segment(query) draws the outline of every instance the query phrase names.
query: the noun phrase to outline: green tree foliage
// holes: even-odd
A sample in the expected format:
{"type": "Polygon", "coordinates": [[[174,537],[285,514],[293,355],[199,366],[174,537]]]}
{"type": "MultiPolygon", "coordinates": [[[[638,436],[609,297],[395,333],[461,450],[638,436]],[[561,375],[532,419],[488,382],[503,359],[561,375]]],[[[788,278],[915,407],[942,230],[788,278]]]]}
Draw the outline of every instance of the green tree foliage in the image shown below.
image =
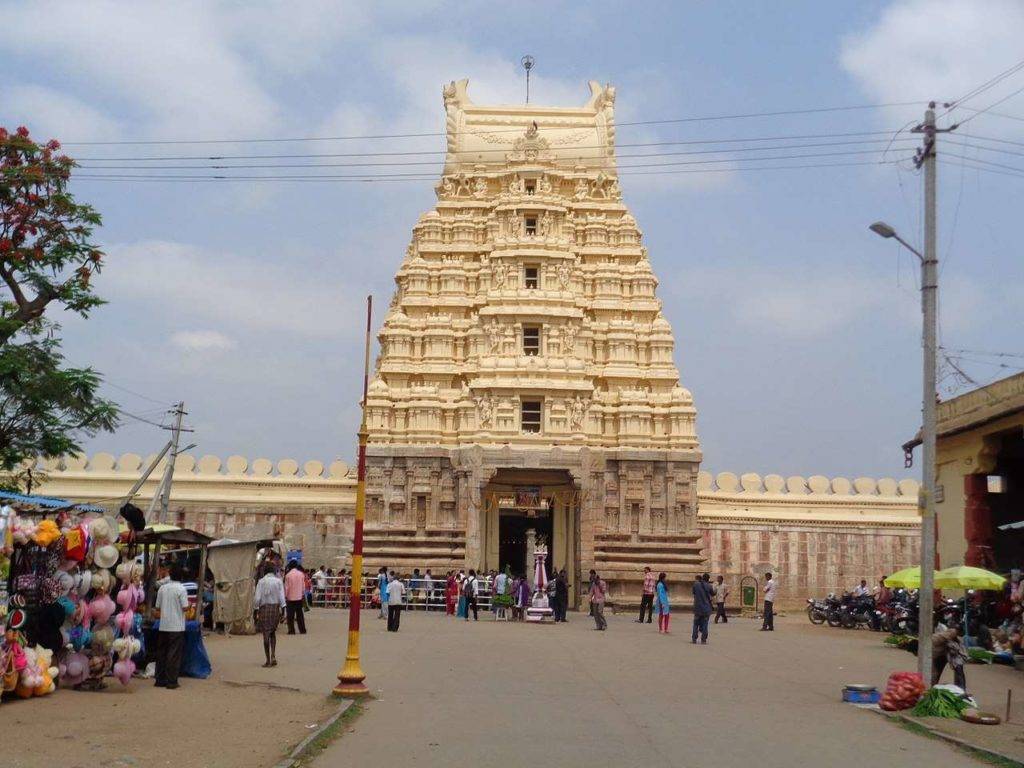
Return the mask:
{"type": "Polygon", "coordinates": [[[12,471],[24,458],[51,457],[80,450],[80,440],[102,430],[111,430],[117,425],[117,406],[97,395],[101,377],[93,369],[65,367],[56,324],[44,319],[44,312],[53,303],[84,316],[103,302],[90,288],[90,278],[102,265],[103,253],[89,241],[94,228],[100,224],[100,215],[90,206],[77,203],[67,188],[75,161],[59,153],[60,145],[55,141],[37,145],[24,127],[12,133],[0,127],[0,471],[12,471]]]}

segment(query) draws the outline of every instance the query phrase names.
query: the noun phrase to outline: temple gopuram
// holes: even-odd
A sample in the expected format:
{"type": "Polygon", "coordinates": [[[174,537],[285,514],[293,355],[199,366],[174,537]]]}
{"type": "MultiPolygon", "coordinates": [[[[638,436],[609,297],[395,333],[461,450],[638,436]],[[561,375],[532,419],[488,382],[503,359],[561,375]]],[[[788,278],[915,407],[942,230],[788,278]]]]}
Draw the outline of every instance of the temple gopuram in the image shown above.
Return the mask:
{"type": "Polygon", "coordinates": [[[463,80],[444,87],[448,150],[435,208],[420,216],[396,278],[397,289],[379,335],[380,353],[368,396],[367,562],[407,567],[510,569],[525,573],[532,538],[551,541],[550,566],[566,567],[574,584],[593,567],[603,575],[614,595],[636,586],[643,564],[667,571],[674,580],[690,577],[704,566],[696,523],[696,481],[701,458],[691,394],[679,384],[672,331],[656,295],[657,283],[637,223],[623,202],[615,159],[614,87],[590,83],[591,96],[581,108],[474,105],[463,80]]]}

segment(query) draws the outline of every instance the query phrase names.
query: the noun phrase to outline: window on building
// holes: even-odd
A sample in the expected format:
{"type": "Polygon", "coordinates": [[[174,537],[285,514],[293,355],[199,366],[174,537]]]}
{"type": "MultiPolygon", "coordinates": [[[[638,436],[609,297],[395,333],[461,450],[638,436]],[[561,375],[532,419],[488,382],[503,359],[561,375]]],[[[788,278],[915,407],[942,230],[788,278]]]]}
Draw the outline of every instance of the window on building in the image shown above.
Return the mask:
{"type": "Polygon", "coordinates": [[[521,423],[523,432],[532,433],[541,433],[542,403],[538,401],[525,400],[521,402],[521,423]]]}
{"type": "Polygon", "coordinates": [[[530,356],[535,356],[540,354],[540,328],[536,326],[524,326],[522,331],[523,347],[524,354],[530,356]]]}
{"type": "Polygon", "coordinates": [[[536,185],[535,181],[525,181],[525,191],[527,195],[535,195],[536,185]]]}
{"type": "Polygon", "coordinates": [[[527,216],[525,219],[525,234],[528,236],[535,236],[537,233],[537,216],[527,216]]]}
{"type": "Polygon", "coordinates": [[[524,285],[526,289],[539,289],[539,268],[536,266],[526,266],[524,269],[524,285]]]}

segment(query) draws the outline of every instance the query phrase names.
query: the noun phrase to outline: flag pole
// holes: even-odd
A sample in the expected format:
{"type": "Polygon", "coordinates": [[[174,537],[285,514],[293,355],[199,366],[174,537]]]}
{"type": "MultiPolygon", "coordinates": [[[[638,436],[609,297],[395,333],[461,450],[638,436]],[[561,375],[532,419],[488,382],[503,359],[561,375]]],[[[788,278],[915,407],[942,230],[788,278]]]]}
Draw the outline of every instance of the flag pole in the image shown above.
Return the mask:
{"type": "Polygon", "coordinates": [[[355,698],[367,695],[369,691],[364,682],[365,676],[360,663],[360,619],[363,557],[363,534],[366,500],[365,478],[366,474],[366,450],[368,434],[366,410],[367,403],[372,314],[372,296],[368,296],[364,362],[363,393],[361,404],[362,415],[358,436],[357,485],[352,557],[352,570],[347,651],[345,662],[338,674],[339,683],[333,689],[333,695],[349,698],[355,698]]]}

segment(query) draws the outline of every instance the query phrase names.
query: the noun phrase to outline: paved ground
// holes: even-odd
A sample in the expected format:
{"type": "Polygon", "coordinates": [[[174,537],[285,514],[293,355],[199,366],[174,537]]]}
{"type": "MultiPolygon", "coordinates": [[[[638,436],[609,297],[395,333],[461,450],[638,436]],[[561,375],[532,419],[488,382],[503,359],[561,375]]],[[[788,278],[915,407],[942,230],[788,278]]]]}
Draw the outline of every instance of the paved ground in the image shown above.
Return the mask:
{"type": "MultiPolygon", "coordinates": [[[[517,766],[749,766],[764,768],[800,765],[853,766],[927,764],[936,768],[979,764],[946,744],[918,736],[839,700],[841,685],[852,682],[883,683],[890,671],[913,668],[912,655],[881,646],[881,634],[813,627],[801,615],[780,621],[776,633],[759,633],[756,622],[739,619],[714,627],[709,646],[690,645],[687,616],[677,615],[673,635],[666,637],[623,616],[612,617],[608,632],[595,632],[585,614],[562,626],[509,625],[484,621],[475,624],[433,615],[406,614],[400,634],[386,634],[382,621],[367,621],[363,650],[369,686],[377,696],[353,727],[313,762],[314,768],[344,768],[367,765],[512,767],[517,766]]],[[[986,705],[997,709],[1007,687],[1020,679],[1015,671],[970,667],[970,679],[976,690],[990,691],[986,705]]],[[[1016,711],[1017,722],[1024,723],[1024,711],[1016,711]]]]}
{"type": "MultiPolygon", "coordinates": [[[[801,616],[780,620],[777,633],[760,633],[749,619],[713,628],[710,646],[690,646],[686,616],[675,616],[675,634],[666,638],[621,616],[611,617],[609,631],[599,634],[585,615],[571,615],[569,625],[539,627],[482,620],[476,624],[421,613],[405,615],[401,633],[389,635],[371,613],[364,622],[363,659],[374,696],[360,718],[312,764],[316,768],[383,766],[569,766],[773,766],[812,765],[848,766],[928,764],[937,768],[979,765],[950,747],[903,730],[875,715],[838,702],[842,683],[865,681],[881,685],[892,670],[913,668],[913,656],[881,646],[882,635],[812,626],[801,616]]],[[[183,680],[181,690],[169,693],[138,679],[126,690],[114,681],[104,693],[61,691],[50,697],[0,704],[0,743],[11,768],[80,767],[270,768],[338,706],[328,695],[344,654],[347,612],[314,610],[309,616],[309,635],[279,638],[279,667],[263,670],[259,637],[207,638],[215,673],[209,681],[183,680]]],[[[1024,678],[1007,668],[970,666],[968,682],[985,707],[1002,713],[1007,687],[1014,686],[1014,725],[984,731],[1001,737],[999,748],[1024,753],[1024,678]]]]}

